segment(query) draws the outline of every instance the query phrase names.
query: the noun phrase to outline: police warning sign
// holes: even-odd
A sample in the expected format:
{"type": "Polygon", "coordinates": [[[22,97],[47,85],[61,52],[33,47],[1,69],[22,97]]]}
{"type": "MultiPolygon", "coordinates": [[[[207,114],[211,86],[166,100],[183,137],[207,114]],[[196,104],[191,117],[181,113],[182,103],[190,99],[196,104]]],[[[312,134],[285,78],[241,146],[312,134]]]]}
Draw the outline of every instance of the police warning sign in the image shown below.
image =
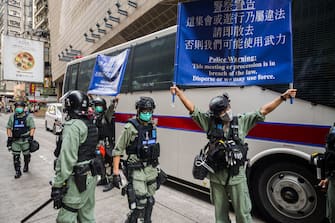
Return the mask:
{"type": "Polygon", "coordinates": [[[178,23],[175,66],[175,83],[181,85],[232,86],[291,83],[293,79],[293,60],[291,30],[291,0],[241,0],[215,1],[201,1],[178,4],[178,23]]]}

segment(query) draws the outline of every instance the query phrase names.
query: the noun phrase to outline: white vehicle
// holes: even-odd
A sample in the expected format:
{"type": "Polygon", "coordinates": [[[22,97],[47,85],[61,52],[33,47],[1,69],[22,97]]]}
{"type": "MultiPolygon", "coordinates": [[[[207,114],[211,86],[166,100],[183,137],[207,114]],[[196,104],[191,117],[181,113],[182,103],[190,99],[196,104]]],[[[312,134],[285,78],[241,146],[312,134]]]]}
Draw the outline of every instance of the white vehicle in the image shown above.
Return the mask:
{"type": "MultiPolygon", "coordinates": [[[[297,97],[292,105],[288,100],[266,117],[266,121],[258,124],[248,135],[249,152],[250,166],[248,170],[248,175],[251,197],[254,205],[266,218],[268,222],[316,223],[321,221],[325,213],[324,195],[314,187],[317,183],[315,166],[310,165],[310,154],[314,152],[324,152],[324,145],[325,137],[335,119],[335,76],[334,72],[335,56],[335,47],[329,50],[329,46],[324,46],[328,51],[321,55],[315,60],[308,54],[303,53],[307,43],[301,43],[295,47],[295,86],[298,90],[297,97]],[[333,54],[332,58],[325,53],[333,54]]],[[[64,81],[63,92],[73,89],[87,91],[88,86],[97,54],[114,55],[120,52],[124,49],[129,48],[130,52],[116,115],[116,136],[120,135],[124,123],[135,114],[135,101],[141,96],[151,96],[155,101],[157,106],[153,113],[158,125],[158,140],[161,146],[160,166],[168,173],[170,180],[179,183],[196,190],[208,191],[209,183],[207,179],[200,181],[192,178],[192,166],[194,157],[207,142],[206,135],[191,119],[185,108],[177,98],[173,107],[169,88],[173,81],[175,37],[176,27],[172,27],[153,34],[125,43],[68,63],[64,81]]],[[[213,97],[228,91],[231,100],[232,109],[235,114],[256,110],[266,103],[271,101],[286,90],[288,86],[251,86],[249,87],[230,87],[186,88],[185,93],[201,110],[207,111],[209,100],[213,97]]],[[[335,32],[330,27],[323,32],[335,32]]],[[[317,46],[322,48],[318,52],[323,52],[322,46],[317,46]]]]}
{"type": "Polygon", "coordinates": [[[45,129],[48,131],[52,131],[54,135],[61,131],[62,119],[62,104],[60,103],[51,103],[47,105],[47,109],[45,115],[45,129]]]}

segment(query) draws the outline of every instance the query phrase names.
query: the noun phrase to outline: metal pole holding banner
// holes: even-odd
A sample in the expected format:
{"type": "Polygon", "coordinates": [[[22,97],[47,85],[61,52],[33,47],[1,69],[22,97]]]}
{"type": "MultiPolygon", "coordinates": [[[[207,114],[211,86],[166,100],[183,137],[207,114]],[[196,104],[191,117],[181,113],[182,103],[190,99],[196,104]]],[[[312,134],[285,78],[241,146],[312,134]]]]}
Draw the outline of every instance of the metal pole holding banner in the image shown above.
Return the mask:
{"type": "MultiPolygon", "coordinates": [[[[172,96],[172,102],[171,106],[174,107],[175,107],[175,99],[176,93],[173,93],[172,96]]],[[[173,82],[173,87],[176,87],[176,82],[173,82]]]]}
{"type": "MultiPolygon", "coordinates": [[[[293,104],[294,98],[290,96],[290,104],[293,104]]],[[[292,89],[293,89],[293,82],[291,83],[289,83],[289,88],[292,89]]]]}

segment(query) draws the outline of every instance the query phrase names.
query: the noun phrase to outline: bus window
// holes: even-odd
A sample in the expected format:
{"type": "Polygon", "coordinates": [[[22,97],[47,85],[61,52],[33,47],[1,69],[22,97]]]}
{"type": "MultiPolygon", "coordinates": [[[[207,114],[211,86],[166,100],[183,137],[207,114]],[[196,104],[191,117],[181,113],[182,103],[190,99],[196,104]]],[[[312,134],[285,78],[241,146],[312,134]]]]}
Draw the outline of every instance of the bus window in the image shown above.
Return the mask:
{"type": "Polygon", "coordinates": [[[95,63],[95,58],[91,59],[90,60],[81,62],[79,67],[79,71],[78,86],[77,84],[78,90],[80,90],[85,92],[89,89],[88,88],[91,78],[95,63]]]}
{"type": "Polygon", "coordinates": [[[67,70],[66,71],[64,83],[63,87],[64,89],[63,94],[68,91],[69,91],[69,74],[71,70],[71,66],[67,66],[67,70]]]}
{"type": "Polygon", "coordinates": [[[64,93],[68,92],[66,91],[77,89],[77,78],[78,68],[78,64],[72,64],[74,65],[70,65],[67,70],[65,82],[64,93]]]}
{"type": "Polygon", "coordinates": [[[173,79],[174,57],[175,39],[175,35],[171,35],[166,37],[157,39],[134,47],[134,52],[131,71],[131,90],[134,91],[161,90],[164,89],[168,89],[173,79]]]}

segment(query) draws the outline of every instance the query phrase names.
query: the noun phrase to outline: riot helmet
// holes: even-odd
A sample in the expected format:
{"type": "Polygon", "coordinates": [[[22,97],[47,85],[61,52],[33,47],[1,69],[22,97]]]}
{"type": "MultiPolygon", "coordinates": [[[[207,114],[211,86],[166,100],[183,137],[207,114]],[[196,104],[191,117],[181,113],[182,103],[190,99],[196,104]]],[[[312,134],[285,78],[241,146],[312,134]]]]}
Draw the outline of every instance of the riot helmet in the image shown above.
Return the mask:
{"type": "Polygon", "coordinates": [[[223,94],[222,96],[217,96],[211,99],[209,104],[209,108],[211,115],[214,115],[215,117],[219,117],[222,111],[224,111],[230,106],[229,102],[230,102],[229,98],[227,94],[223,94]]]}
{"type": "Polygon", "coordinates": [[[16,101],[14,104],[15,107],[22,106],[20,107],[25,107],[26,105],[26,103],[25,102],[21,100],[22,101],[16,101]]]}
{"type": "Polygon", "coordinates": [[[135,104],[136,111],[137,110],[139,111],[144,110],[151,110],[151,111],[155,109],[155,105],[154,100],[150,97],[139,97],[141,98],[137,100],[135,104]]]}
{"type": "Polygon", "coordinates": [[[22,101],[17,101],[14,103],[15,109],[15,113],[20,114],[22,114],[24,111],[25,106],[26,106],[25,102],[21,100],[22,101]]]}
{"type": "Polygon", "coordinates": [[[93,100],[93,104],[97,112],[101,112],[106,111],[107,107],[105,99],[98,97],[93,100]],[[97,111],[97,107],[102,107],[102,111],[97,111]]]}
{"type": "Polygon", "coordinates": [[[89,100],[87,95],[81,91],[75,90],[66,94],[65,98],[64,99],[64,112],[69,114],[68,115],[71,117],[75,117],[78,116],[87,115],[88,108],[89,104],[89,100]]]}

